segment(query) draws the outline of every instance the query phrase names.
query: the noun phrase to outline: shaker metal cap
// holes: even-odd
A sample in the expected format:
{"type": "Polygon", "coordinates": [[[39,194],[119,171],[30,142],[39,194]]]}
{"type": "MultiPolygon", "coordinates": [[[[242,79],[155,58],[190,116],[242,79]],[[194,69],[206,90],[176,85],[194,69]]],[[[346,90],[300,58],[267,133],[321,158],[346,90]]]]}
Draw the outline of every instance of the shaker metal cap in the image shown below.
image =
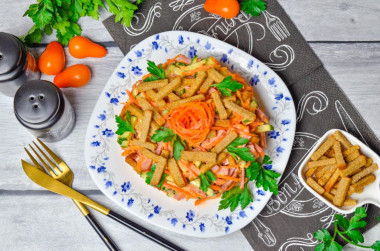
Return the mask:
{"type": "Polygon", "coordinates": [[[6,74],[12,71],[18,66],[19,66],[22,60],[23,53],[22,50],[22,43],[20,43],[16,37],[10,34],[2,32],[0,32],[0,75],[6,74]]]}
{"type": "Polygon", "coordinates": [[[64,99],[61,90],[49,81],[39,80],[34,80],[27,82],[20,87],[16,93],[14,99],[14,113],[21,124],[31,129],[44,129],[53,125],[61,116],[64,110],[64,99]]]}

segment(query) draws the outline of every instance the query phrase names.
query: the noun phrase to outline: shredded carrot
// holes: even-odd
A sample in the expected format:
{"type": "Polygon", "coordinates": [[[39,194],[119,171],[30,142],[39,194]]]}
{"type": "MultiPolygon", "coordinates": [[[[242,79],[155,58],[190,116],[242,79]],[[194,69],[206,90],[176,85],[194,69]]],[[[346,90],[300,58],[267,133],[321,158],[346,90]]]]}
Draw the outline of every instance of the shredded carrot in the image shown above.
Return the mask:
{"type": "Polygon", "coordinates": [[[188,142],[194,145],[198,145],[205,140],[211,127],[214,122],[215,111],[210,104],[203,102],[190,102],[179,106],[168,114],[166,118],[167,118],[169,126],[175,133],[188,142]]]}
{"type": "Polygon", "coordinates": [[[229,155],[227,159],[229,164],[232,165],[236,165],[235,159],[230,155],[229,155]]]}
{"type": "Polygon", "coordinates": [[[201,199],[196,200],[194,204],[196,206],[208,200],[217,198],[221,196],[221,193],[219,193],[213,196],[208,197],[201,199]]]}
{"type": "Polygon", "coordinates": [[[236,124],[240,123],[243,118],[244,117],[238,114],[234,113],[232,114],[234,114],[234,118],[233,118],[229,121],[231,121],[231,124],[236,124]]]}
{"type": "Polygon", "coordinates": [[[145,158],[143,156],[139,156],[141,157],[138,159],[136,167],[134,168],[137,173],[140,174],[141,172],[141,168],[143,161],[144,163],[145,158]]]}
{"type": "Polygon", "coordinates": [[[216,185],[210,185],[211,189],[215,190],[216,191],[220,191],[221,189],[221,187],[216,185]]]}
{"type": "Polygon", "coordinates": [[[238,164],[232,164],[230,165],[223,166],[221,167],[228,168],[237,168],[241,166],[238,164]]]}
{"type": "Polygon", "coordinates": [[[127,95],[128,93],[129,100],[130,102],[135,104],[139,106],[137,99],[135,98],[129,90],[126,90],[127,95]]]}
{"type": "Polygon", "coordinates": [[[176,186],[174,186],[166,182],[163,182],[163,186],[164,186],[175,191],[180,193],[188,197],[192,198],[196,198],[195,196],[188,192],[176,186]]]}
{"type": "Polygon", "coordinates": [[[218,178],[216,181],[213,182],[217,185],[222,185],[227,182],[226,181],[226,180],[218,178]]]}
{"type": "Polygon", "coordinates": [[[143,147],[139,146],[130,146],[126,148],[125,148],[122,154],[122,156],[125,156],[133,152],[135,152],[141,149],[143,147]]]}
{"type": "Polygon", "coordinates": [[[240,180],[239,178],[231,177],[232,176],[221,175],[217,174],[216,177],[227,180],[231,180],[237,182],[241,181],[240,180]]]}
{"type": "Polygon", "coordinates": [[[192,163],[189,164],[189,169],[194,172],[198,177],[201,173],[200,169],[197,167],[192,163]]]}

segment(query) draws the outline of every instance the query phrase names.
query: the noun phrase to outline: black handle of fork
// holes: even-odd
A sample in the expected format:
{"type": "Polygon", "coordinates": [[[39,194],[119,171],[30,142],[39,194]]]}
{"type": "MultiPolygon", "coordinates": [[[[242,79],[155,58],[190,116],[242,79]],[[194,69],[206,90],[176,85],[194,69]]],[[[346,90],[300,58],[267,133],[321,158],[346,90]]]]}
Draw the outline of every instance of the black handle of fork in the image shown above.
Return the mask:
{"type": "Polygon", "coordinates": [[[166,248],[169,250],[178,251],[176,250],[180,251],[184,250],[184,249],[167,240],[160,236],[143,227],[132,221],[112,211],[111,210],[107,216],[124,225],[145,237],[166,248]]]}
{"type": "Polygon", "coordinates": [[[114,242],[97,221],[91,214],[89,214],[85,216],[85,217],[89,223],[94,229],[99,236],[110,251],[120,251],[120,250],[114,242]]]}

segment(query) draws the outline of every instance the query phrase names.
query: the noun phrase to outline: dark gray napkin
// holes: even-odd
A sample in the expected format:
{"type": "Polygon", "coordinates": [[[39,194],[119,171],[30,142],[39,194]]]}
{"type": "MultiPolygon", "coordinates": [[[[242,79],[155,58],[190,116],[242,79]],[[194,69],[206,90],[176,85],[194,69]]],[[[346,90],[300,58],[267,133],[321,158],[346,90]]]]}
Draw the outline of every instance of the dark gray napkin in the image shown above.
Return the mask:
{"type": "MultiPolygon", "coordinates": [[[[251,54],[274,69],[289,87],[297,108],[297,131],[290,159],[285,172],[280,182],[279,194],[271,198],[267,205],[257,218],[241,230],[255,250],[287,250],[313,249],[317,242],[312,237],[315,231],[324,227],[331,227],[335,212],[303,188],[298,179],[297,174],[298,165],[308,151],[318,139],[322,135],[331,128],[338,128],[346,130],[365,142],[376,152],[380,154],[380,143],[374,134],[337,84],[327,72],[318,58],[276,0],[267,0],[267,11],[258,17],[252,17],[242,14],[230,21],[205,12],[203,8],[203,0],[173,0],[160,2],[147,0],[143,3],[139,12],[129,28],[114,23],[114,17],[107,18],[103,23],[125,55],[132,47],[148,36],[168,30],[184,30],[202,33],[227,42],[251,54]]],[[[380,209],[369,205],[368,210],[368,223],[366,230],[376,224],[380,209]]]]}

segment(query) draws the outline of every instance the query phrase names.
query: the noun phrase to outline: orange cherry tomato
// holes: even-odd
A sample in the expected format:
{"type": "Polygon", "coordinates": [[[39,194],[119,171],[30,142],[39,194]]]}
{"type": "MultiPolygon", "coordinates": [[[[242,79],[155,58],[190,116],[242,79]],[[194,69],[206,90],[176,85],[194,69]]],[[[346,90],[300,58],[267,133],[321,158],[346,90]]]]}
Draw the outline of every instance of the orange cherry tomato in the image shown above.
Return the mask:
{"type": "Polygon", "coordinates": [[[93,42],[86,38],[82,36],[74,36],[70,41],[68,46],[69,52],[73,57],[81,59],[83,58],[90,57],[94,57],[99,58],[104,57],[107,53],[106,49],[102,46],[93,42]]]}
{"type": "Polygon", "coordinates": [[[91,77],[91,73],[89,68],[85,65],[81,64],[77,64],[66,68],[65,70],[55,76],[54,80],[54,84],[60,88],[73,87],[80,87],[86,84],[90,81],[91,77]]]}
{"type": "Polygon", "coordinates": [[[48,45],[41,55],[38,61],[38,66],[41,72],[47,75],[55,75],[61,72],[65,66],[65,55],[64,50],[62,46],[59,42],[55,41],[52,42],[48,44],[48,45]]]}
{"type": "Polygon", "coordinates": [[[207,12],[219,15],[220,16],[227,19],[230,19],[237,16],[240,10],[240,8],[239,4],[237,0],[206,0],[205,5],[204,3],[204,8],[207,12]]]}

